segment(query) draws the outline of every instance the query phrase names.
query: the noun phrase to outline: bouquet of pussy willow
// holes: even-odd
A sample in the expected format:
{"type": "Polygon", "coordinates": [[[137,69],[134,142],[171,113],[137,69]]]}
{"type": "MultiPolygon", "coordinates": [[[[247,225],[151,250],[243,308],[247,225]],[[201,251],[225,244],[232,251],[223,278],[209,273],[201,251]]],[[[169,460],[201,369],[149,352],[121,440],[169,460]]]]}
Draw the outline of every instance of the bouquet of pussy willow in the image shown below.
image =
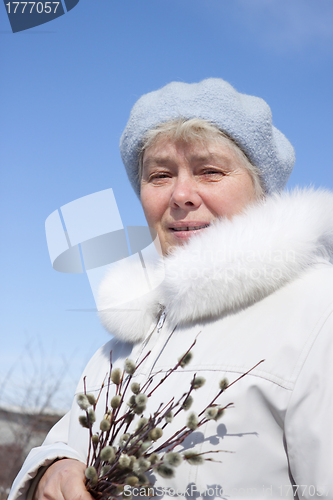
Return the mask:
{"type": "Polygon", "coordinates": [[[104,383],[97,398],[84,389],[84,393],[77,395],[77,403],[85,413],[79,417],[80,424],[88,429],[90,434],[87,467],[85,472],[87,489],[94,498],[98,499],[123,497],[129,499],[132,495],[127,491],[131,487],[140,487],[140,493],[144,495],[149,484],[147,473],[156,473],[164,478],[173,478],[177,467],[185,460],[192,465],[199,465],[208,460],[214,460],[209,456],[213,451],[202,453],[192,450],[181,452],[174,451],[190,434],[210,420],[219,420],[225,411],[232,403],[222,406],[216,402],[221,394],[228,388],[256,367],[254,367],[230,384],[225,378],[220,381],[215,398],[199,413],[189,412],[185,423],[168,438],[163,439],[163,430],[183,412],[188,412],[193,401],[193,393],[204,385],[205,381],[203,377],[194,375],[187,391],[176,400],[172,398],[168,403],[161,402],[152,415],[145,416],[146,406],[150,397],[176,371],[185,367],[191,361],[194,344],[178,359],[177,363],[155,382],[158,373],[154,374],[141,386],[133,380],[135,372],[147,357],[149,353],[137,364],[127,358],[122,369],[112,367],[112,358],[110,362],[110,370],[106,384],[107,393],[105,414],[99,425],[99,430],[94,433],[93,428],[96,421],[95,409],[103,388],[104,383]],[[110,394],[111,389],[114,393],[110,394]]]}

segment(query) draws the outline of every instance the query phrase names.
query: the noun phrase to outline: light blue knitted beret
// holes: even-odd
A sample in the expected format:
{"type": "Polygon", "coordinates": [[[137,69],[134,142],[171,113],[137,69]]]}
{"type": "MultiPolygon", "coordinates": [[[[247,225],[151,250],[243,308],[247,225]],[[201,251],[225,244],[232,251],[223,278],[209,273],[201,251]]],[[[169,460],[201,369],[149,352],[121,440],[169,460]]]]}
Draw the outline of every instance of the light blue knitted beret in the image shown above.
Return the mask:
{"type": "Polygon", "coordinates": [[[143,95],[136,103],[132,109],[129,119],[120,141],[120,152],[130,181],[136,193],[140,195],[140,186],[138,176],[138,158],[143,139],[147,131],[161,123],[181,117],[189,119],[197,117],[215,123],[221,130],[234,139],[250,160],[259,169],[264,187],[266,193],[281,192],[285,186],[292,170],[295,160],[295,156],[293,147],[284,135],[272,125],[272,117],[270,108],[264,100],[260,98],[239,93],[228,83],[221,79],[215,78],[210,78],[197,83],[190,84],[178,82],[173,82],[156,91],[143,95]]]}

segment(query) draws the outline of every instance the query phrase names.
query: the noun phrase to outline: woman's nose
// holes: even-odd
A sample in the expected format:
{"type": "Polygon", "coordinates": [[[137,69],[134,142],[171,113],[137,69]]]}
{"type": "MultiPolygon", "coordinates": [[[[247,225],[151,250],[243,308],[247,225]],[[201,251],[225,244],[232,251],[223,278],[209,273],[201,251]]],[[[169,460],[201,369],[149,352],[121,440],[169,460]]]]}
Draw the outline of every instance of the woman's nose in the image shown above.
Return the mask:
{"type": "Polygon", "coordinates": [[[189,175],[184,176],[178,176],[175,180],[171,197],[170,202],[170,206],[173,208],[183,208],[181,209],[198,208],[201,204],[201,198],[198,192],[198,187],[195,179],[189,175]]]}

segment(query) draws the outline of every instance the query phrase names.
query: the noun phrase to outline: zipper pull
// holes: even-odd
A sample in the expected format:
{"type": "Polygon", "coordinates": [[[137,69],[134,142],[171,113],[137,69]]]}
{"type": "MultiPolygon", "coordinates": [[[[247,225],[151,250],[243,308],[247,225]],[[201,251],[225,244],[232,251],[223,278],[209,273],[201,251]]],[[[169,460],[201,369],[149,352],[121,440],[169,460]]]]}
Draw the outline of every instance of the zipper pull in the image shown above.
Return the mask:
{"type": "Polygon", "coordinates": [[[165,321],[166,314],[165,310],[164,310],[161,315],[158,322],[157,326],[157,330],[158,334],[159,332],[163,326],[163,325],[165,321]]]}

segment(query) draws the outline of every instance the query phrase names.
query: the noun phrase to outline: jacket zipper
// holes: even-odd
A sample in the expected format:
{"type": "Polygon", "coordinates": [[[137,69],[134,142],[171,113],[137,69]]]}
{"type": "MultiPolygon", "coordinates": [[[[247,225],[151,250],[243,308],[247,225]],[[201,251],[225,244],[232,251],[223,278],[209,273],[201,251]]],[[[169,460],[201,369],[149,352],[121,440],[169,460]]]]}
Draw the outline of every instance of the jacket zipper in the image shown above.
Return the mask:
{"type": "Polygon", "coordinates": [[[166,313],[165,308],[160,316],[157,326],[157,333],[159,333],[163,326],[165,321],[166,315],[166,313]]]}

